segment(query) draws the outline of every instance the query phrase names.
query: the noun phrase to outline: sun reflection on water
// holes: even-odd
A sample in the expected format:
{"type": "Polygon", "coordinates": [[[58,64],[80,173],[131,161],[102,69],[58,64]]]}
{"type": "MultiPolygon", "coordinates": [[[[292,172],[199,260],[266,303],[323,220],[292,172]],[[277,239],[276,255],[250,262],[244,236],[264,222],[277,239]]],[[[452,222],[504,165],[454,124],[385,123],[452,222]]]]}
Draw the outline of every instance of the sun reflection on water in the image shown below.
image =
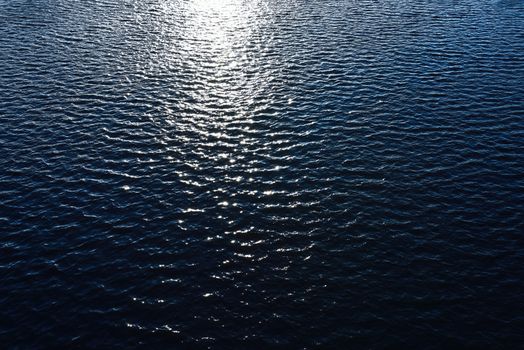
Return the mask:
{"type": "Polygon", "coordinates": [[[218,118],[208,119],[208,123],[231,120],[246,117],[246,97],[255,95],[256,91],[264,82],[258,78],[257,73],[260,69],[257,65],[257,58],[247,54],[252,51],[252,43],[256,36],[258,22],[252,18],[257,17],[253,4],[238,0],[193,0],[186,9],[187,16],[184,25],[184,36],[181,42],[181,51],[186,57],[180,58],[186,62],[196,62],[192,58],[197,55],[201,58],[190,69],[197,89],[192,89],[192,98],[197,101],[204,112],[208,112],[218,118]]]}
{"type": "MultiPolygon", "coordinates": [[[[270,46],[261,34],[267,18],[259,7],[261,3],[236,0],[195,0],[178,2],[167,10],[164,31],[172,30],[173,35],[166,35],[170,43],[165,45],[165,58],[172,61],[173,73],[177,78],[176,90],[180,95],[169,108],[170,113],[165,117],[172,120],[169,129],[177,129],[176,141],[184,142],[182,146],[173,143],[172,135],[166,134],[167,151],[179,155],[172,158],[171,162],[183,161],[185,165],[177,174],[179,181],[196,193],[209,186],[214,189],[209,193],[216,202],[216,214],[225,219],[224,211],[236,210],[239,192],[244,191],[244,195],[256,196],[259,192],[251,190],[254,176],[260,167],[260,160],[268,148],[264,141],[255,137],[259,123],[254,117],[258,109],[266,105],[273,94],[268,90],[271,72],[261,61],[270,62],[274,56],[266,53],[270,46]],[[206,173],[197,182],[191,174],[196,171],[206,173]],[[204,167],[209,164],[213,164],[212,169],[204,167]]],[[[212,215],[206,208],[190,208],[204,210],[201,215],[212,215]]],[[[270,195],[274,192],[265,192],[264,196],[270,195]]],[[[277,62],[273,67],[279,67],[277,62]]]]}

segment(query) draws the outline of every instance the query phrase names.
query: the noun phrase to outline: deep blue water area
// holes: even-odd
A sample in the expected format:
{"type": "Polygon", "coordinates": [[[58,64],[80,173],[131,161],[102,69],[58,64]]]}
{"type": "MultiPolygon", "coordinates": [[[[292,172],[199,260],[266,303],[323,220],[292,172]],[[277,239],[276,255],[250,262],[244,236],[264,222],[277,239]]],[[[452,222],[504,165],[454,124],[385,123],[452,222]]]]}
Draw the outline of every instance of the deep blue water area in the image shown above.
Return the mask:
{"type": "Polygon", "coordinates": [[[0,0],[0,349],[518,349],[524,344],[524,1],[511,0],[0,0]]]}

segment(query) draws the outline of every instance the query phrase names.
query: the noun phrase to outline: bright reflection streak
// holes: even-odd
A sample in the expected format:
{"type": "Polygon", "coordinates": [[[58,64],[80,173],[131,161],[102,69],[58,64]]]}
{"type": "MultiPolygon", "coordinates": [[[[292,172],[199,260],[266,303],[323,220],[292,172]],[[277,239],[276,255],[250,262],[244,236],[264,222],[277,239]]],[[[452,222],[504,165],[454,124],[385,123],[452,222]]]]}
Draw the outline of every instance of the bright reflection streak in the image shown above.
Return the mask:
{"type": "Polygon", "coordinates": [[[194,7],[202,10],[209,9],[216,11],[228,11],[238,9],[240,2],[233,0],[194,0],[192,3],[194,7]]]}
{"type": "Polygon", "coordinates": [[[188,15],[185,24],[185,38],[182,45],[183,51],[190,54],[184,62],[192,62],[193,74],[203,83],[201,88],[195,92],[194,98],[214,110],[213,114],[229,115],[231,119],[237,117],[244,112],[238,109],[235,113],[231,110],[233,106],[242,108],[245,103],[239,103],[238,99],[244,100],[246,96],[254,95],[248,91],[257,87],[256,75],[245,73],[256,71],[256,58],[247,56],[247,52],[253,52],[252,47],[253,35],[257,30],[258,22],[253,18],[257,16],[252,3],[239,0],[194,0],[189,2],[187,10],[188,15]],[[196,55],[199,59],[195,60],[196,55]]]}
{"type": "MultiPolygon", "coordinates": [[[[250,127],[253,122],[252,116],[255,110],[254,103],[271,97],[266,88],[272,72],[260,63],[270,46],[262,33],[264,23],[271,17],[264,16],[264,9],[259,1],[231,0],[196,0],[182,1],[174,0],[164,9],[165,19],[163,30],[169,40],[164,47],[164,55],[172,72],[177,78],[177,90],[182,96],[170,110],[175,111],[168,116],[182,135],[193,135],[187,139],[200,147],[193,149],[196,158],[212,158],[225,169],[238,168],[245,151],[254,147],[250,127]],[[208,151],[218,147],[226,148],[225,156],[208,151]],[[195,143],[195,137],[200,141],[195,143]]],[[[238,180],[238,174],[230,177],[238,180]]],[[[268,63],[267,55],[263,60],[268,63]]]]}

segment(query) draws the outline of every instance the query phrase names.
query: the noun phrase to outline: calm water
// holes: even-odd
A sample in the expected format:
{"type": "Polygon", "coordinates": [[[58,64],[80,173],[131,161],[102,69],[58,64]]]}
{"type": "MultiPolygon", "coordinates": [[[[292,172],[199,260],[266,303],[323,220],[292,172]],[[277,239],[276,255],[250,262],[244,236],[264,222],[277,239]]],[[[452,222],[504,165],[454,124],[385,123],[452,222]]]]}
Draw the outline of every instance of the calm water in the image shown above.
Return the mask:
{"type": "Polygon", "coordinates": [[[524,2],[517,0],[333,0],[317,1],[295,0],[0,0],[0,345],[7,349],[51,348],[250,349],[518,348],[524,342],[524,248],[524,2]]]}

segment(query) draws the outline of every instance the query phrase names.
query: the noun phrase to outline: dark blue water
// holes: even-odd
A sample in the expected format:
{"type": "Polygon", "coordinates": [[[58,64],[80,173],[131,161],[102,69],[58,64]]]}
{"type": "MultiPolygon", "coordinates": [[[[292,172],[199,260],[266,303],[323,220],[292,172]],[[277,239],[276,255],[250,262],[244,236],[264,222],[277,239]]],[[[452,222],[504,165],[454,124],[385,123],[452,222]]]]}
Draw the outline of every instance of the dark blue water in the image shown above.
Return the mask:
{"type": "Polygon", "coordinates": [[[98,348],[103,349],[448,349],[453,348],[512,349],[524,346],[524,37],[524,2],[520,0],[319,0],[0,0],[0,349],[98,348]]]}

